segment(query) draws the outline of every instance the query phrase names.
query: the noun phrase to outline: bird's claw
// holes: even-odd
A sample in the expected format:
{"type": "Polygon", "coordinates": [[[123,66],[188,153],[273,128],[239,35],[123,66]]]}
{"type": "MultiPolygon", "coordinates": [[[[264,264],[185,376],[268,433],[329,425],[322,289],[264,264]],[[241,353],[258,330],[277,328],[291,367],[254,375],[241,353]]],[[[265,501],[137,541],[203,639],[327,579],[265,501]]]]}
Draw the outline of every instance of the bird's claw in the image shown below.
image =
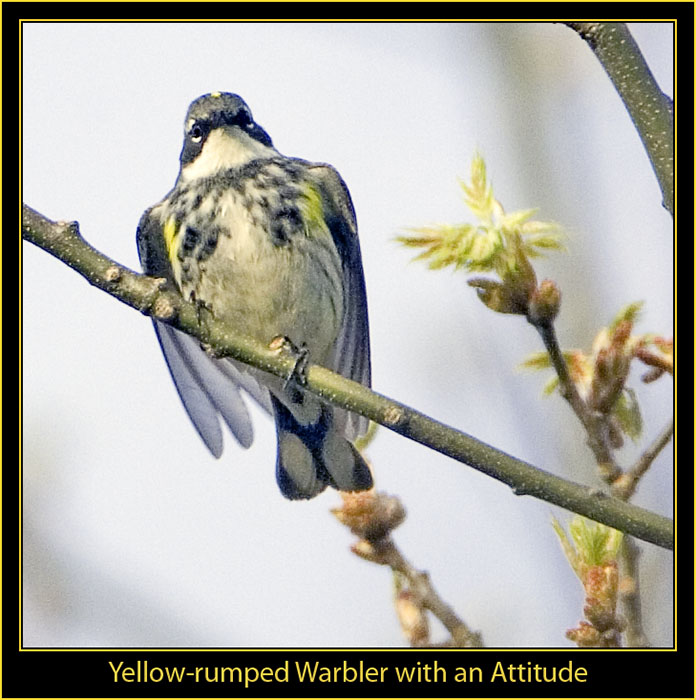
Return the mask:
{"type": "Polygon", "coordinates": [[[306,373],[309,362],[309,353],[308,348],[304,344],[298,347],[286,336],[276,336],[269,345],[270,349],[290,355],[295,361],[293,366],[289,374],[286,379],[284,387],[286,389],[292,384],[303,386],[307,385],[307,378],[306,373]]]}

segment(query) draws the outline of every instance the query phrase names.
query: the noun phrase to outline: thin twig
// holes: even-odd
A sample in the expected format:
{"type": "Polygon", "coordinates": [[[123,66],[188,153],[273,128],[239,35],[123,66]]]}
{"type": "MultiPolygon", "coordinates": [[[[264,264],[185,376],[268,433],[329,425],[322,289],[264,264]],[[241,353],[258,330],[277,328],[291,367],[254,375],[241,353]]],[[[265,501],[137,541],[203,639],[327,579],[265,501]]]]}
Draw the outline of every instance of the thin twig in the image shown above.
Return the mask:
{"type": "Polygon", "coordinates": [[[619,595],[622,614],[626,624],[625,633],[626,646],[643,648],[650,645],[643,629],[641,600],[639,582],[639,568],[638,563],[640,551],[633,538],[626,536],[622,542],[619,554],[619,561],[621,576],[619,588],[619,595]]]}
{"type": "Polygon", "coordinates": [[[406,578],[410,589],[420,602],[424,608],[428,609],[445,627],[451,635],[456,647],[475,648],[484,647],[480,634],[472,631],[446,602],[442,600],[432,585],[428,574],[413,567],[405,558],[397,547],[392,538],[388,537],[373,543],[376,555],[379,559],[378,563],[386,565],[406,578]]]}
{"type": "Polygon", "coordinates": [[[661,91],[640,50],[625,23],[607,22],[564,22],[574,30],[588,43],[607,73],[624,103],[648,154],[662,193],[664,207],[674,216],[674,117],[672,100],[661,91]]]}
{"type": "MultiPolygon", "coordinates": [[[[673,522],[669,519],[532,466],[468,435],[436,421],[409,407],[382,396],[359,384],[317,365],[309,364],[306,373],[306,389],[330,403],[360,414],[396,432],[466,464],[510,486],[517,495],[531,495],[668,549],[673,549],[673,522]]],[[[83,240],[76,224],[56,224],[25,205],[22,226],[24,238],[41,247],[68,264],[96,286],[142,312],[197,338],[219,356],[228,356],[283,378],[291,377],[296,363],[295,358],[274,350],[254,339],[242,336],[232,328],[209,315],[202,318],[198,307],[185,301],[176,291],[163,287],[160,280],[135,273],[102,255],[83,240]]]]}
{"type": "Polygon", "coordinates": [[[661,451],[665,448],[672,438],[674,433],[674,419],[671,419],[665,427],[648,447],[644,451],[634,465],[624,472],[612,485],[612,494],[623,500],[627,500],[631,498],[635,492],[640,480],[645,474],[661,451]]]}
{"type": "Polygon", "coordinates": [[[481,636],[471,630],[436,592],[427,573],[416,569],[404,557],[392,539],[392,532],[406,520],[406,511],[400,498],[372,489],[364,492],[341,493],[342,506],[331,510],[333,515],[359,539],[350,549],[356,554],[367,561],[392,568],[397,583],[395,605],[403,631],[412,646],[431,646],[426,611],[430,611],[445,627],[452,636],[444,646],[469,647],[483,647],[481,636]]]}
{"type": "MultiPolygon", "coordinates": [[[[623,541],[620,556],[621,581],[619,590],[622,612],[626,622],[626,644],[630,647],[646,647],[651,646],[643,629],[638,562],[641,550],[631,537],[626,536],[623,541]]],[[[612,491],[616,497],[627,500],[633,496],[640,480],[660,453],[671,440],[674,433],[674,423],[673,418],[642,454],[635,464],[612,484],[612,491]]]]}
{"type": "Polygon", "coordinates": [[[540,335],[559,380],[559,387],[561,394],[567,401],[587,432],[588,444],[594,455],[603,479],[611,483],[622,473],[614,459],[612,451],[608,441],[608,433],[603,422],[600,417],[595,416],[580,395],[575,384],[570,375],[567,364],[559,345],[553,321],[532,323],[540,335]]]}

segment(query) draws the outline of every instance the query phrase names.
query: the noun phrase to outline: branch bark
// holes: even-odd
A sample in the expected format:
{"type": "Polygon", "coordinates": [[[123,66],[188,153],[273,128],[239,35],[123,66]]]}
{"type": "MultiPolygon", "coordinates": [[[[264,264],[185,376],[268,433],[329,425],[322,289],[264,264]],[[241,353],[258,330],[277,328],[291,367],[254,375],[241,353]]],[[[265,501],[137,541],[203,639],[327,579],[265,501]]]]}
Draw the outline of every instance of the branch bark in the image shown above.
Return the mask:
{"type": "MultiPolygon", "coordinates": [[[[631,537],[624,537],[620,553],[621,582],[619,595],[626,624],[625,634],[627,646],[634,647],[646,647],[650,645],[643,628],[640,592],[639,569],[640,549],[631,537]]],[[[672,419],[643,453],[631,469],[622,474],[612,485],[612,494],[623,500],[628,500],[633,496],[640,480],[645,474],[656,458],[673,437],[674,431],[674,420],[672,419]]]]}
{"type": "Polygon", "coordinates": [[[602,419],[594,415],[592,411],[580,395],[574,382],[571,377],[564,357],[558,342],[553,321],[541,322],[531,322],[539,333],[558,377],[561,394],[569,404],[585,429],[588,437],[587,442],[595,457],[601,474],[604,479],[611,482],[621,474],[621,470],[616,463],[608,439],[608,433],[602,419]]]}
{"type": "Polygon", "coordinates": [[[375,543],[375,561],[388,566],[394,571],[404,576],[408,582],[410,589],[425,608],[431,611],[436,618],[440,620],[450,634],[454,645],[461,648],[480,648],[484,646],[481,635],[471,630],[449,605],[441,598],[433,586],[427,573],[417,569],[410,564],[399,550],[390,537],[375,543]]]}
{"type": "Polygon", "coordinates": [[[640,50],[625,23],[607,22],[566,22],[565,24],[574,30],[588,43],[607,73],[624,103],[648,154],[662,193],[664,207],[674,216],[674,116],[672,100],[661,91],[640,50]]]}
{"type": "Polygon", "coordinates": [[[633,496],[641,479],[647,472],[654,461],[671,440],[674,434],[674,419],[671,419],[665,427],[649,446],[644,451],[634,465],[620,476],[612,485],[612,491],[613,495],[623,500],[628,500],[633,496]]]}
{"type": "MultiPolygon", "coordinates": [[[[306,389],[329,402],[360,414],[396,432],[466,464],[510,486],[516,495],[531,495],[668,549],[673,549],[673,522],[667,518],[619,500],[603,492],[560,478],[428,417],[413,409],[389,399],[320,366],[309,364],[306,373],[306,389]]],[[[83,239],[76,222],[53,222],[24,204],[22,224],[23,237],[60,259],[85,277],[89,282],[134,308],[197,338],[219,356],[228,356],[283,378],[291,378],[295,365],[295,358],[271,349],[253,339],[242,336],[214,318],[202,318],[198,308],[187,302],[175,291],[164,286],[162,281],[133,272],[98,252],[83,239]]]]}

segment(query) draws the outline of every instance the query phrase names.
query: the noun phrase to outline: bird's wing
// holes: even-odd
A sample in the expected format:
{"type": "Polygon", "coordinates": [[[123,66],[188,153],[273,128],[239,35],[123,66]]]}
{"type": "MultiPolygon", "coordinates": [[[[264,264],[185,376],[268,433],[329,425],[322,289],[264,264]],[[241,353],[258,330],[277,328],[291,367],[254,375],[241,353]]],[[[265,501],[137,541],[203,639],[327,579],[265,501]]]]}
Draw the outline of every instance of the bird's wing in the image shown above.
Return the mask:
{"type": "MultiPolygon", "coordinates": [[[[270,397],[267,390],[232,362],[211,357],[202,350],[197,340],[159,321],[154,321],[155,331],[177,391],[187,413],[203,441],[214,456],[219,457],[223,450],[222,434],[218,417],[219,413],[242,447],[249,447],[253,440],[253,430],[250,417],[240,392],[240,387],[248,392],[264,408],[270,412],[270,397]]],[[[140,260],[146,274],[167,279],[173,284],[171,269],[166,253],[161,225],[157,217],[148,210],[143,216],[138,227],[137,238],[140,260]]]]}
{"type": "MultiPolygon", "coordinates": [[[[321,189],[325,206],[325,217],[342,261],[344,285],[344,314],[342,326],[330,362],[330,368],[345,376],[366,386],[371,387],[370,347],[366,291],[355,214],[349,191],[339,174],[332,166],[322,164],[310,167],[310,172],[316,179],[321,189]]],[[[343,411],[337,411],[337,418],[347,437],[353,439],[366,431],[369,421],[362,417],[343,411]]]]}

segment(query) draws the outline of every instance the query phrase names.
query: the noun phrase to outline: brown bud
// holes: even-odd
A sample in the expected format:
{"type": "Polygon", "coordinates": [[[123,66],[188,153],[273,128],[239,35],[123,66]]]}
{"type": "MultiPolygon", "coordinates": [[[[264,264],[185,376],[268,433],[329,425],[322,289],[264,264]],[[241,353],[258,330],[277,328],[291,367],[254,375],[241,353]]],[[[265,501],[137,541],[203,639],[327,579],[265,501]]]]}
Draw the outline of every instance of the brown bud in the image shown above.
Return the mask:
{"type": "Polygon", "coordinates": [[[586,597],[584,612],[587,619],[598,631],[603,632],[616,627],[616,608],[619,579],[617,563],[613,561],[603,566],[596,565],[588,568],[584,581],[586,597]]]}
{"type": "Polygon", "coordinates": [[[374,542],[385,537],[405,519],[406,513],[399,499],[371,489],[367,491],[341,493],[343,504],[340,508],[332,509],[332,513],[358,537],[374,542]]]}
{"type": "Polygon", "coordinates": [[[616,623],[613,605],[608,605],[606,601],[601,601],[597,598],[587,597],[583,609],[586,618],[598,631],[602,632],[614,628],[616,623]]]}
{"type": "Polygon", "coordinates": [[[612,345],[618,349],[622,349],[630,337],[633,326],[632,321],[625,319],[617,324],[614,330],[612,338],[612,345]]]}
{"type": "Polygon", "coordinates": [[[527,313],[527,294],[521,291],[514,285],[485,278],[473,278],[468,280],[468,284],[476,289],[477,295],[482,302],[491,309],[500,313],[515,314],[519,314],[523,315],[527,313]]]}
{"type": "Polygon", "coordinates": [[[528,315],[529,319],[532,324],[540,324],[549,323],[553,321],[559,312],[561,300],[561,294],[556,284],[553,280],[545,279],[539,285],[532,294],[530,299],[528,315]]]}
{"type": "Polygon", "coordinates": [[[576,629],[567,630],[566,637],[577,644],[578,647],[596,647],[600,645],[601,641],[601,636],[598,630],[587,622],[581,621],[576,629]]]}
{"type": "Polygon", "coordinates": [[[649,371],[640,376],[643,383],[651,383],[657,380],[665,374],[665,371],[656,367],[652,367],[649,371]]]}
{"type": "Polygon", "coordinates": [[[584,584],[585,590],[588,596],[595,596],[603,598],[615,598],[618,588],[618,568],[615,560],[603,565],[596,565],[589,568],[585,577],[584,584]]]}
{"type": "Polygon", "coordinates": [[[368,541],[363,539],[353,544],[350,548],[353,553],[362,558],[368,561],[381,564],[382,563],[382,558],[379,551],[368,541]]]}
{"type": "Polygon", "coordinates": [[[398,618],[404,635],[412,646],[423,646],[427,644],[429,640],[429,626],[426,613],[413,594],[409,590],[399,591],[395,599],[395,606],[398,618]]]}
{"type": "Polygon", "coordinates": [[[665,372],[673,373],[673,357],[669,354],[660,355],[645,347],[638,347],[635,352],[635,356],[640,360],[647,365],[665,372]]]}

